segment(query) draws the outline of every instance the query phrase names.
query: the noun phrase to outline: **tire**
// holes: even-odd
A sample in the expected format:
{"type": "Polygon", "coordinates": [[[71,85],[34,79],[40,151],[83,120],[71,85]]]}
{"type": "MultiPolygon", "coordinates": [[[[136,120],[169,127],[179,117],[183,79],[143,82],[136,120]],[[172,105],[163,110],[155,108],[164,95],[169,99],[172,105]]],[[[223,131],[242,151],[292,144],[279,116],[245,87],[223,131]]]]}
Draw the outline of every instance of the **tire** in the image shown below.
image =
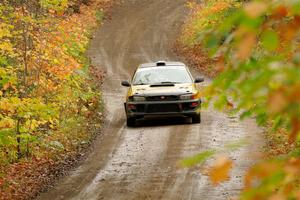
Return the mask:
{"type": "Polygon", "coordinates": [[[196,115],[192,116],[192,122],[193,124],[197,124],[201,123],[201,114],[200,113],[198,114],[194,114],[196,115]]]}
{"type": "Polygon", "coordinates": [[[127,118],[127,126],[130,127],[134,127],[136,123],[136,119],[134,118],[127,118]]]}

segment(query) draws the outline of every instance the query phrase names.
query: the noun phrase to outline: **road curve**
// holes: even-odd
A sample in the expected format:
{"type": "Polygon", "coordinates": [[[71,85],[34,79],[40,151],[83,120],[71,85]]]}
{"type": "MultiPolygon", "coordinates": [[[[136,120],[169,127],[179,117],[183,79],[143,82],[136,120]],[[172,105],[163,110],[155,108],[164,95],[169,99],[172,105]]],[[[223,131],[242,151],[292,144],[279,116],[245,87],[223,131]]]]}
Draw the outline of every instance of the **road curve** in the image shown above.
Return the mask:
{"type": "Polygon", "coordinates": [[[179,60],[170,50],[187,13],[185,5],[186,0],[126,0],[121,4],[112,9],[112,19],[106,22],[96,33],[88,52],[93,64],[99,67],[107,72],[107,77],[103,87],[103,95],[106,107],[106,117],[103,130],[103,135],[96,140],[93,150],[84,162],[67,176],[63,178],[49,191],[39,196],[39,200],[57,200],[61,199],[88,200],[135,200],[154,199],[181,200],[197,199],[210,200],[227,199],[238,194],[242,186],[242,176],[246,169],[253,163],[253,158],[249,152],[257,151],[257,148],[261,142],[259,135],[260,131],[252,120],[242,122],[236,117],[231,117],[210,108],[202,112],[202,123],[198,125],[190,124],[189,120],[179,119],[158,120],[141,122],[137,128],[127,128],[125,124],[125,114],[123,110],[123,102],[126,89],[119,86],[122,79],[129,79],[138,64],[149,61],[166,60],[179,60]],[[200,173],[199,168],[186,169],[178,168],[177,164],[178,160],[210,148],[221,148],[227,143],[244,138],[249,138],[250,144],[236,151],[230,153],[230,157],[235,161],[235,168],[232,172],[232,180],[217,187],[212,187],[207,176],[200,173]]]}

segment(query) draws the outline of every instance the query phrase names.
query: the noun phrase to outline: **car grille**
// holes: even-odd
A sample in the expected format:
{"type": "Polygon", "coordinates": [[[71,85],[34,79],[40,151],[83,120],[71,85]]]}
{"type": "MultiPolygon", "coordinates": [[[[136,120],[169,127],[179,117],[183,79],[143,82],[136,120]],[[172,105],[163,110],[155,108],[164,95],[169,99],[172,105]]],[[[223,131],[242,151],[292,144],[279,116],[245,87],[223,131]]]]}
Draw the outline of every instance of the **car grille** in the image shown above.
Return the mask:
{"type": "Polygon", "coordinates": [[[148,105],[148,107],[147,112],[150,113],[154,113],[171,112],[179,112],[180,110],[178,104],[155,104],[151,105],[148,105]]]}
{"type": "Polygon", "coordinates": [[[137,105],[136,108],[136,112],[145,112],[145,105],[141,104],[142,105],[137,105]]]}
{"type": "Polygon", "coordinates": [[[179,100],[179,97],[175,95],[169,95],[165,96],[161,95],[159,96],[152,96],[146,97],[146,100],[149,101],[174,101],[179,100]]]}

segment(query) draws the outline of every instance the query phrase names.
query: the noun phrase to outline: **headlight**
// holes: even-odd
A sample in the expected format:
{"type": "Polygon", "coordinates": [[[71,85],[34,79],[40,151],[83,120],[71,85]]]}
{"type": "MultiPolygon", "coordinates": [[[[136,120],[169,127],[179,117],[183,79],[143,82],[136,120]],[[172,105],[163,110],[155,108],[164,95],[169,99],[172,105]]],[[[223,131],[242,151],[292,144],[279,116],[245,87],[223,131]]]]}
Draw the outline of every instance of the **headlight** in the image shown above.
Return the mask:
{"type": "Polygon", "coordinates": [[[181,95],[180,98],[182,100],[191,100],[193,95],[194,94],[188,94],[186,95],[181,95]]]}
{"type": "Polygon", "coordinates": [[[134,96],[133,99],[135,101],[144,101],[147,99],[145,97],[139,96],[134,96]]]}
{"type": "Polygon", "coordinates": [[[199,93],[195,93],[193,94],[188,94],[182,95],[180,96],[180,100],[189,100],[198,99],[199,97],[199,93]]]}

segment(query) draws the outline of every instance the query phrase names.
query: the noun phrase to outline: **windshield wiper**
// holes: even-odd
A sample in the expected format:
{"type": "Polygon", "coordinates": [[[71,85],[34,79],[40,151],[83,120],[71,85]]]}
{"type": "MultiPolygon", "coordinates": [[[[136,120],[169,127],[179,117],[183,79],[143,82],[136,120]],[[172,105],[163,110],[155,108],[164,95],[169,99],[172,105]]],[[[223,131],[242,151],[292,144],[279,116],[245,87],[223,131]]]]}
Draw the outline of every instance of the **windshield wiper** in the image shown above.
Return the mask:
{"type": "Polygon", "coordinates": [[[180,82],[175,82],[168,81],[164,82],[161,82],[161,84],[178,84],[180,82]]]}

